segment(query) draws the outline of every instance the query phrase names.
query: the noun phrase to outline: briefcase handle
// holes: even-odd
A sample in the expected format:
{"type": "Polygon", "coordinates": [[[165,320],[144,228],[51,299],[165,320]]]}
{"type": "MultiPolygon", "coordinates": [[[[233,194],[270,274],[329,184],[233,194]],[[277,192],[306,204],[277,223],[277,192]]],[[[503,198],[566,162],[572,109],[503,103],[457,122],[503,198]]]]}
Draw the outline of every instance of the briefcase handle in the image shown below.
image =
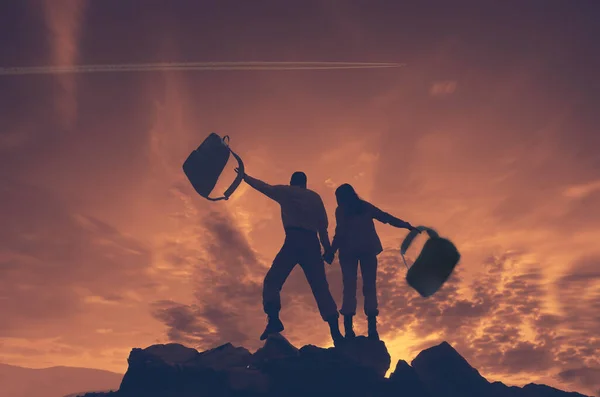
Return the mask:
{"type": "Polygon", "coordinates": [[[215,198],[206,197],[208,200],[213,201],[228,200],[233,193],[239,186],[243,179],[244,175],[244,165],[242,159],[234,152],[233,152],[229,146],[229,136],[225,135],[222,139],[222,143],[226,146],[237,161],[239,170],[238,175],[229,187],[224,193],[223,196],[215,198]]]}
{"type": "Polygon", "coordinates": [[[439,237],[437,232],[431,228],[423,226],[419,226],[415,228],[417,230],[411,230],[405,238],[401,246],[400,252],[404,263],[407,269],[409,268],[405,260],[405,255],[409,247],[412,243],[415,238],[420,232],[424,231],[428,234],[430,238],[435,238],[439,237]]]}

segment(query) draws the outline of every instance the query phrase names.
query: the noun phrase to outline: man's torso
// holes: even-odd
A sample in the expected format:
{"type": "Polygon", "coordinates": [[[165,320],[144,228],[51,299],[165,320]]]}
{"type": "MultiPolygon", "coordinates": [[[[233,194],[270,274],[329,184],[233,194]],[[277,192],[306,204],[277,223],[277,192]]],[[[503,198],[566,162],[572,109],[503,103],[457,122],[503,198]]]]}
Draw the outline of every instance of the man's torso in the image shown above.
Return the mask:
{"type": "Polygon", "coordinates": [[[320,196],[315,192],[309,189],[295,186],[288,186],[282,185],[278,187],[281,191],[277,200],[281,207],[281,215],[284,228],[299,228],[317,232],[323,227],[327,228],[327,220],[325,211],[320,196]]]}

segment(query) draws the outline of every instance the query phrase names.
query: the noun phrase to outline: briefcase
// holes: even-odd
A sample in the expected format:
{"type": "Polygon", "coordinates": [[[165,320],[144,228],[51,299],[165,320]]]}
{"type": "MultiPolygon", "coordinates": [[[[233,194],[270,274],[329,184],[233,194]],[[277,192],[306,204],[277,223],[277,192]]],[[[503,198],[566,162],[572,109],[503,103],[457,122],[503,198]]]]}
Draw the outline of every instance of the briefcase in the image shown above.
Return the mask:
{"type": "Polygon", "coordinates": [[[244,171],[244,166],[240,157],[229,148],[229,136],[221,137],[217,134],[213,132],[202,142],[200,146],[191,153],[185,161],[183,165],[183,170],[193,187],[199,195],[211,201],[227,200],[240,184],[243,179],[244,171]],[[240,171],[234,181],[221,197],[209,197],[216,184],[229,159],[230,153],[238,161],[239,171],[240,171]]]}
{"type": "Polygon", "coordinates": [[[450,240],[440,237],[437,232],[430,228],[419,225],[418,230],[427,232],[429,238],[424,245],[419,255],[410,268],[408,268],[404,256],[410,245],[418,233],[417,231],[411,231],[404,240],[401,246],[401,252],[402,258],[408,270],[406,276],[407,283],[423,297],[428,297],[436,293],[448,279],[457,265],[460,259],[460,254],[455,246],[450,240]]]}

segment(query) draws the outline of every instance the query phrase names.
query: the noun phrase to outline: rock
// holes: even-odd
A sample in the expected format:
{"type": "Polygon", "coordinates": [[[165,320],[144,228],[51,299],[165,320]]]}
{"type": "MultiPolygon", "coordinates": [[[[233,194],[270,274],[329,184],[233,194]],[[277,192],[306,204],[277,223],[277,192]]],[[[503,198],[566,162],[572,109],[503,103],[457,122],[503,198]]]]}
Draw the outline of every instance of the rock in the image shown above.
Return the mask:
{"type": "Polygon", "coordinates": [[[336,349],[342,353],[347,358],[357,365],[367,368],[373,369],[379,376],[384,377],[390,367],[391,362],[391,358],[383,341],[371,340],[363,336],[359,336],[352,339],[347,340],[336,349]]]}
{"type": "Polygon", "coordinates": [[[252,355],[248,350],[242,347],[235,347],[230,343],[228,343],[213,349],[200,353],[195,357],[193,362],[197,365],[218,370],[224,370],[230,368],[238,368],[236,367],[246,368],[251,363],[252,355]]]}
{"type": "Polygon", "coordinates": [[[245,368],[251,360],[251,353],[243,348],[235,348],[230,344],[226,344],[202,353],[178,344],[153,345],[145,349],[133,349],[128,360],[129,367],[124,377],[119,390],[119,396],[170,397],[194,397],[211,396],[226,392],[229,388],[230,375],[225,371],[231,368],[245,368]]]}
{"type": "Polygon", "coordinates": [[[263,347],[257,350],[252,356],[252,366],[256,368],[260,368],[271,361],[281,359],[288,357],[297,357],[299,354],[299,350],[289,342],[286,338],[279,334],[274,334],[268,336],[263,347]]]}
{"type": "Polygon", "coordinates": [[[228,383],[232,391],[237,392],[242,392],[258,394],[258,395],[267,393],[269,389],[269,377],[257,369],[243,368],[233,368],[228,370],[228,383]]]}
{"type": "Polygon", "coordinates": [[[428,392],[434,396],[443,395],[450,397],[456,396],[467,397],[477,397],[486,395],[490,395],[490,383],[474,368],[447,342],[442,343],[425,350],[418,354],[411,364],[420,379],[426,387],[428,392]]]}
{"type": "Polygon", "coordinates": [[[270,361],[263,366],[262,370],[272,378],[272,391],[275,395],[288,396],[329,396],[333,395],[354,396],[362,396],[375,388],[378,382],[383,380],[390,363],[390,357],[383,342],[369,340],[363,337],[352,340],[348,340],[343,346],[325,349],[310,345],[305,346],[300,349],[297,355],[290,354],[270,361]]]}
{"type": "Polygon", "coordinates": [[[527,397],[587,397],[579,393],[573,392],[568,393],[558,389],[545,385],[531,383],[526,385],[521,389],[527,397]]]}
{"type": "Polygon", "coordinates": [[[430,397],[431,395],[427,392],[426,388],[419,378],[416,370],[403,360],[399,360],[394,371],[390,376],[389,388],[397,393],[394,393],[406,397],[430,397]]]}
{"type": "Polygon", "coordinates": [[[186,363],[195,359],[199,356],[199,352],[195,349],[186,347],[180,344],[173,343],[169,344],[163,344],[153,345],[144,349],[132,349],[138,354],[142,353],[147,357],[153,357],[158,359],[167,364],[173,364],[173,365],[186,363]]]}
{"type": "Polygon", "coordinates": [[[522,388],[507,386],[500,382],[490,383],[453,348],[446,342],[422,351],[410,364],[400,359],[389,379],[383,377],[390,365],[390,358],[384,342],[368,340],[364,337],[346,340],[344,344],[334,348],[321,348],[310,344],[298,350],[281,335],[273,335],[268,338],[263,347],[253,354],[241,347],[235,347],[229,343],[201,353],[179,344],[156,345],[143,349],[133,349],[128,360],[129,367],[117,392],[87,394],[88,397],[321,397],[327,396],[368,397],[586,397],[580,394],[564,392],[547,386],[530,384],[522,388]]]}

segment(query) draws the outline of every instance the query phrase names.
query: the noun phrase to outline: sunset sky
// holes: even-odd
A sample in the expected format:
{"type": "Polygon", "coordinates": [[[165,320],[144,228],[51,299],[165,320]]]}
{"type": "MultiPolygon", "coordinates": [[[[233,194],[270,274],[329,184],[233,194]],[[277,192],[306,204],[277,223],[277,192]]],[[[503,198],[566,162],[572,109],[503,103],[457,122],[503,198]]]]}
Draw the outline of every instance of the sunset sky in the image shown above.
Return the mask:
{"type": "MultiPolygon", "coordinates": [[[[427,301],[407,286],[399,246],[407,231],[377,224],[385,250],[379,257],[380,333],[392,355],[392,371],[398,359],[411,360],[421,350],[446,339],[486,378],[520,386],[531,381],[600,396],[600,50],[599,1],[295,1],[4,1],[0,6],[0,67],[188,61],[330,61],[407,63],[403,68],[360,70],[154,72],[0,77],[0,362],[34,368],[62,365],[105,369],[125,373],[130,348],[174,341],[203,350],[228,342],[255,350],[266,321],[261,304],[262,280],[284,237],[278,205],[243,184],[228,202],[210,203],[194,193],[180,165],[211,131],[230,136],[232,148],[243,158],[248,174],[271,183],[287,183],[292,171],[305,170],[310,188],[321,194],[329,214],[331,235],[334,230],[335,188],[346,181],[354,185],[360,195],[382,209],[416,225],[429,225],[456,244],[463,257],[449,283],[427,301]]],[[[327,325],[321,319],[302,271],[296,268],[282,290],[284,334],[294,345],[331,346],[327,325]]],[[[337,259],[326,271],[336,302],[341,303],[341,273],[337,259]]],[[[232,159],[215,192],[222,193],[234,176],[232,159]]],[[[425,238],[421,236],[408,255],[413,260],[425,238]]],[[[365,319],[360,310],[357,329],[365,333],[365,319]]]]}

